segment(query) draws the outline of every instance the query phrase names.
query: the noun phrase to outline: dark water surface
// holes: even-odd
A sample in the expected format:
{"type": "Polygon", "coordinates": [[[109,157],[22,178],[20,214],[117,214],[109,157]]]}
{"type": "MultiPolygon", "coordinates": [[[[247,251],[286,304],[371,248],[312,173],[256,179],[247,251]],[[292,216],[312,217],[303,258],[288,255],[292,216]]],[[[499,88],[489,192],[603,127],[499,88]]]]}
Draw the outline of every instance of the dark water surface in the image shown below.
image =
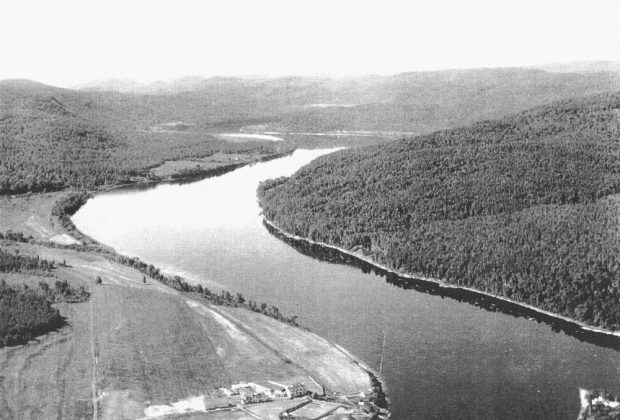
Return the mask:
{"type": "Polygon", "coordinates": [[[100,195],[90,200],[72,219],[80,230],[124,254],[133,256],[212,288],[222,287],[232,292],[241,292],[246,298],[275,305],[286,315],[299,315],[301,324],[348,349],[381,374],[387,385],[394,419],[428,418],[475,419],[575,419],[579,410],[578,387],[619,389],[620,385],[620,352],[612,348],[580,340],[563,332],[554,332],[549,325],[499,312],[494,312],[452,298],[399,287],[374,273],[365,273],[357,267],[332,263],[305,255],[269,232],[262,223],[256,197],[256,188],[260,180],[289,175],[327,150],[298,150],[291,156],[242,168],[222,176],[184,185],[162,185],[146,190],[121,190],[100,195]]]}

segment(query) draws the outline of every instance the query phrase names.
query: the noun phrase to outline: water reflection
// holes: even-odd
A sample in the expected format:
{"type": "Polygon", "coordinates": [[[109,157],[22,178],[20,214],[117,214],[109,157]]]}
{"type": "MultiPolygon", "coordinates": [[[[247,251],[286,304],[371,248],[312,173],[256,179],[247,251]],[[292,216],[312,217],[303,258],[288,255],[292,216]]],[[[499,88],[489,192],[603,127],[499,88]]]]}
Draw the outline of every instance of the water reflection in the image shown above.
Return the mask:
{"type": "Polygon", "coordinates": [[[263,220],[263,224],[271,234],[294,248],[299,252],[320,261],[357,267],[365,274],[373,273],[385,279],[386,283],[405,290],[412,290],[436,296],[445,297],[479,307],[490,312],[500,312],[518,318],[525,318],[549,325],[554,332],[562,332],[581,341],[620,351],[620,337],[584,329],[577,323],[551,316],[514,303],[464,289],[450,288],[443,287],[434,282],[416,278],[403,277],[375,266],[361,259],[334,249],[287,236],[263,220]]]}
{"type": "Polygon", "coordinates": [[[109,191],[120,194],[127,193],[132,193],[140,191],[146,191],[154,189],[162,185],[184,185],[223,175],[245,166],[252,166],[258,163],[262,163],[288,156],[294,152],[286,152],[286,153],[267,155],[261,157],[254,162],[249,162],[229,164],[214,168],[198,170],[193,173],[184,175],[180,174],[177,176],[173,175],[171,179],[163,180],[149,180],[142,182],[124,185],[113,188],[109,191]]]}
{"type": "MultiPolygon", "coordinates": [[[[139,257],[144,261],[212,289],[225,289],[280,308],[283,313],[299,316],[302,325],[351,351],[382,374],[388,385],[394,419],[423,418],[491,418],[514,419],[532,418],[563,419],[574,417],[578,410],[577,387],[615,388],[620,381],[620,367],[617,346],[606,346],[599,339],[581,342],[564,334],[553,333],[546,325],[529,322],[524,318],[536,315],[516,312],[520,317],[503,315],[519,308],[507,308],[500,313],[497,300],[465,295],[453,290],[442,290],[435,285],[389,276],[366,264],[357,264],[341,255],[310,247],[292,247],[270,234],[262,223],[255,192],[261,180],[290,175],[316,158],[333,150],[297,150],[289,157],[245,167],[218,177],[183,185],[152,185],[98,195],[81,208],[72,219],[79,229],[124,254],[139,257]],[[387,281],[376,281],[361,271],[382,274],[387,281]]],[[[583,335],[572,335],[583,341],[583,335]]]]}

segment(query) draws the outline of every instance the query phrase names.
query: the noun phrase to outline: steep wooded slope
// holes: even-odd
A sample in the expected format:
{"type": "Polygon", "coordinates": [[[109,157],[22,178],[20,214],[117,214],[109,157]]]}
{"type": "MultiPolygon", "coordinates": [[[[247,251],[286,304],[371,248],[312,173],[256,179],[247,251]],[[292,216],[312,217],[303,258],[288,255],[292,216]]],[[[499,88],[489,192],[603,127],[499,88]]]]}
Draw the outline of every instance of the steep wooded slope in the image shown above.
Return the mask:
{"type": "Polygon", "coordinates": [[[620,225],[618,208],[620,188],[620,93],[554,103],[501,119],[396,142],[386,146],[343,151],[320,159],[304,168],[290,178],[269,181],[260,186],[259,195],[265,215],[281,227],[295,234],[347,248],[363,250],[378,262],[407,273],[417,273],[504,296],[597,325],[615,329],[620,327],[620,225]]]}

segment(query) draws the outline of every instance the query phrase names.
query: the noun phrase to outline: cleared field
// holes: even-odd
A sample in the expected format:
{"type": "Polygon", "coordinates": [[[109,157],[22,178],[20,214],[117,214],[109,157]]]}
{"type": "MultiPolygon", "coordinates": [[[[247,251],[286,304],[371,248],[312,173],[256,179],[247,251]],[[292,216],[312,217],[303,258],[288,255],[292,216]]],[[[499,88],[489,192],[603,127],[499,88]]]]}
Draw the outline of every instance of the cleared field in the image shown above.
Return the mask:
{"type": "MultiPolygon", "coordinates": [[[[68,266],[55,269],[49,277],[18,274],[1,275],[13,284],[25,284],[35,289],[40,281],[68,280],[74,286],[84,285],[92,293],[89,302],[77,304],[59,304],[61,314],[67,318],[67,326],[22,346],[0,348],[0,419],[91,418],[118,419],[143,417],[145,408],[154,405],[166,405],[195,396],[208,394],[217,388],[244,381],[275,381],[288,384],[304,381],[312,391],[320,392],[319,383],[336,392],[348,393],[369,390],[369,377],[350,357],[315,334],[240,308],[215,307],[182,294],[151,279],[146,280],[139,271],[110,261],[101,254],[12,242],[8,248],[23,254],[38,255],[48,260],[65,261],[68,266]],[[102,277],[102,285],[94,284],[97,277],[102,277]]],[[[62,233],[45,214],[52,206],[46,201],[60,194],[0,200],[0,230],[21,231],[41,239],[62,233]],[[37,230],[29,221],[34,216],[39,221],[37,230]]],[[[226,411],[195,418],[255,418],[247,413],[226,411]]]]}
{"type": "Polygon", "coordinates": [[[245,406],[245,409],[250,412],[265,420],[279,420],[279,413],[291,408],[295,407],[302,403],[303,400],[299,399],[292,400],[287,400],[277,401],[266,403],[249,405],[245,406]]]}
{"type": "Polygon", "coordinates": [[[161,418],[164,420],[180,419],[185,420],[256,420],[256,417],[249,414],[239,409],[233,409],[227,410],[215,411],[207,413],[198,413],[182,415],[169,416],[161,418]]]}
{"type": "Polygon", "coordinates": [[[319,418],[326,415],[331,412],[336,410],[342,406],[341,404],[325,402],[323,401],[312,401],[312,402],[304,406],[299,409],[294,411],[294,414],[301,418],[308,418],[310,419],[319,418]]]}
{"type": "Polygon", "coordinates": [[[24,233],[26,236],[31,235],[35,238],[41,240],[48,240],[57,235],[61,235],[65,232],[58,231],[52,222],[51,215],[52,208],[55,202],[68,194],[65,192],[54,192],[52,193],[23,195],[18,197],[13,198],[5,196],[0,196],[0,231],[4,232],[10,230],[24,233]]]}
{"type": "Polygon", "coordinates": [[[243,309],[226,307],[217,309],[226,314],[247,332],[269,346],[284,358],[299,366],[303,366],[306,373],[332,392],[340,392],[348,394],[368,391],[371,387],[369,376],[352,358],[324,339],[317,335],[302,329],[283,324],[277,321],[243,309]]]}
{"type": "Polygon", "coordinates": [[[62,315],[68,318],[70,325],[57,332],[50,333],[25,345],[0,349],[0,419],[11,419],[91,418],[93,410],[91,384],[93,362],[90,351],[91,347],[88,321],[89,303],[58,305],[62,315]]]}
{"type": "Polygon", "coordinates": [[[203,170],[209,170],[232,164],[245,163],[256,161],[259,155],[242,153],[226,153],[218,152],[210,156],[200,159],[188,160],[166,161],[161,165],[151,169],[149,172],[158,178],[165,179],[183,171],[192,170],[196,170],[198,167],[203,170]]]}

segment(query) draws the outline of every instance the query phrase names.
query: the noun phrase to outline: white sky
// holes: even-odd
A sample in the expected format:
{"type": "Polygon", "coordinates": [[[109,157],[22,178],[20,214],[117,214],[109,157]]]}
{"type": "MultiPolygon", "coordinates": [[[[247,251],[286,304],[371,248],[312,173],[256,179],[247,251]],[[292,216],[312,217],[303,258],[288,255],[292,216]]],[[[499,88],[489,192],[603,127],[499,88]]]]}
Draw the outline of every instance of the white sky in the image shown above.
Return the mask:
{"type": "Polygon", "coordinates": [[[370,74],[385,74],[430,69],[517,66],[581,60],[620,60],[620,0],[417,0],[401,1],[379,0],[140,0],[0,0],[0,78],[26,78],[61,86],[71,86],[89,81],[116,78],[143,81],[167,80],[188,75],[300,75],[323,74],[336,76],[370,74]]]}

